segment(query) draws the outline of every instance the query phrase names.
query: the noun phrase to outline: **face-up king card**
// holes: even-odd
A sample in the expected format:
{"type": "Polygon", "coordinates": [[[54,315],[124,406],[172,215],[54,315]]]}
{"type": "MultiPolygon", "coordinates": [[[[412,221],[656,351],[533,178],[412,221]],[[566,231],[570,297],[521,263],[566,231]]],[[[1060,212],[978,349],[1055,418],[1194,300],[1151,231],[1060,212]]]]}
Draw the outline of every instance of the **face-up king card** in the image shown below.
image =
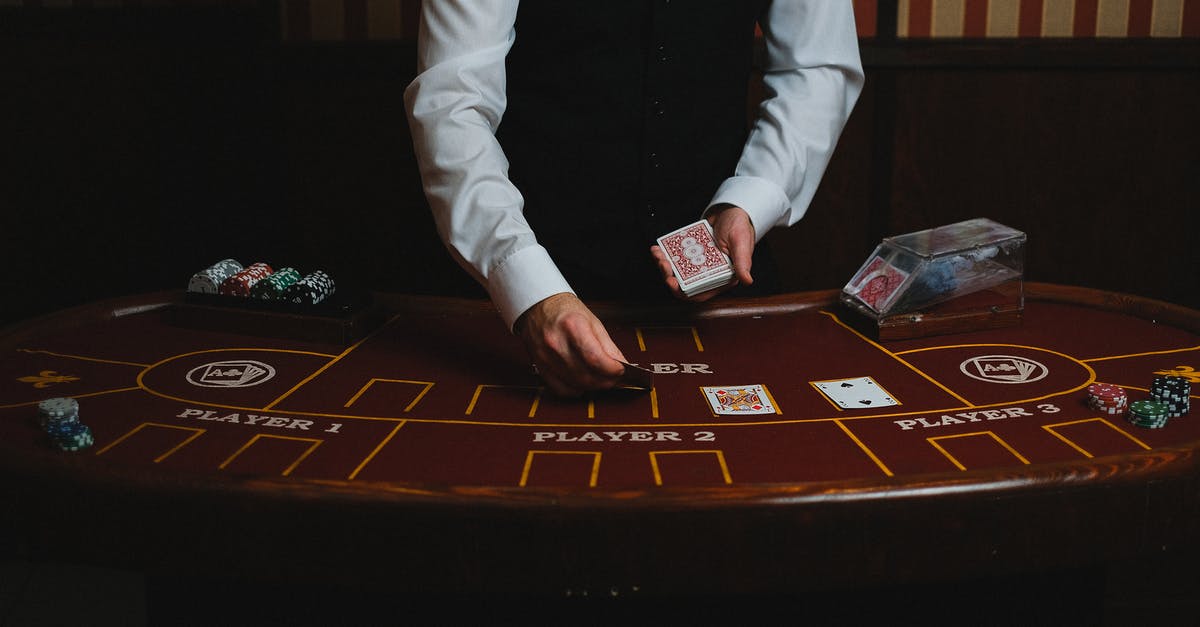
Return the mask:
{"type": "Polygon", "coordinates": [[[901,404],[870,376],[853,378],[811,382],[813,386],[823,393],[829,400],[842,409],[860,409],[886,407],[901,404]]]}
{"type": "Polygon", "coordinates": [[[747,415],[774,414],[781,413],[764,384],[753,384],[753,385],[701,387],[701,390],[709,404],[711,411],[716,415],[747,415]]]}

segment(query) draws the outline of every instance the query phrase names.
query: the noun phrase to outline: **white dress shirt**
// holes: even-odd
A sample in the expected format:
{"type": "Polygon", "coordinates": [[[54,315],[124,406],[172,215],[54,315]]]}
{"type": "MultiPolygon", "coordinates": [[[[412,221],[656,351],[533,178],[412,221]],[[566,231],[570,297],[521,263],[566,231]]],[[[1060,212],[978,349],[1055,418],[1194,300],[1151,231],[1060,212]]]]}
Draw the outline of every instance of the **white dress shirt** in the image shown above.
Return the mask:
{"type": "MultiPolygon", "coordinates": [[[[508,161],[495,135],[506,106],[505,58],[517,35],[514,26],[519,0],[428,0],[422,3],[418,48],[417,76],[404,94],[423,183],[440,236],[458,263],[485,287],[509,329],[525,310],[553,294],[573,291],[523,217],[523,194],[507,179],[508,161]]],[[[734,173],[720,185],[708,206],[725,202],[747,210],[759,240],[773,227],[791,225],[804,216],[864,83],[851,0],[773,0],[761,21],[766,47],[763,102],[734,173]]],[[[707,209],[697,207],[697,220],[707,209]]]]}

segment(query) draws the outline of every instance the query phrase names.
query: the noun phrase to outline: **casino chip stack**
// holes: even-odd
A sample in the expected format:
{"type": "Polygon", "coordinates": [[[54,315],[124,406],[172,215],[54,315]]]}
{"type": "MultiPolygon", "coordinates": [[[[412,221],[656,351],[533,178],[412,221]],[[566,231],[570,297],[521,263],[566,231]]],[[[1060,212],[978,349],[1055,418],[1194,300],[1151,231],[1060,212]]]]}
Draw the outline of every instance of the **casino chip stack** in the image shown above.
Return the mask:
{"type": "Polygon", "coordinates": [[[94,443],[94,439],[89,427],[79,421],[79,404],[74,398],[49,398],[39,403],[39,420],[40,424],[55,445],[63,451],[77,451],[85,449],[94,443]]]}
{"type": "Polygon", "coordinates": [[[225,279],[220,285],[218,290],[220,294],[233,296],[248,297],[255,284],[271,275],[273,270],[267,263],[257,262],[225,279]]]}
{"type": "Polygon", "coordinates": [[[301,280],[301,275],[295,268],[287,267],[273,273],[254,284],[250,291],[250,297],[268,300],[276,300],[282,298],[284,293],[287,288],[301,280]]]}
{"type": "Polygon", "coordinates": [[[241,263],[233,259],[224,259],[193,275],[189,281],[187,291],[192,293],[217,294],[221,285],[225,280],[244,269],[241,263]]]}
{"type": "MultiPolygon", "coordinates": [[[[244,268],[235,259],[225,259],[193,275],[187,288],[189,293],[210,294],[309,306],[324,302],[335,294],[334,280],[324,271],[316,270],[304,275],[292,267],[285,267],[276,272],[266,263],[258,262],[244,268]]],[[[229,304],[236,299],[228,299],[229,304]]]]}
{"type": "Polygon", "coordinates": [[[1129,422],[1137,426],[1148,428],[1161,428],[1165,426],[1170,416],[1167,405],[1161,402],[1150,400],[1139,400],[1130,403],[1128,417],[1129,422]]]}
{"type": "Polygon", "coordinates": [[[1161,403],[1166,407],[1167,413],[1170,418],[1177,418],[1188,414],[1190,409],[1191,384],[1187,378],[1176,376],[1161,375],[1154,377],[1149,390],[1151,400],[1161,403]]]}
{"type": "Polygon", "coordinates": [[[287,301],[304,305],[314,305],[323,301],[335,293],[335,286],[331,277],[323,271],[317,270],[305,276],[285,289],[282,298],[287,301]]]}
{"type": "Polygon", "coordinates": [[[1112,415],[1123,415],[1129,407],[1128,395],[1124,389],[1115,385],[1103,383],[1094,383],[1088,387],[1088,407],[1112,415]]]}

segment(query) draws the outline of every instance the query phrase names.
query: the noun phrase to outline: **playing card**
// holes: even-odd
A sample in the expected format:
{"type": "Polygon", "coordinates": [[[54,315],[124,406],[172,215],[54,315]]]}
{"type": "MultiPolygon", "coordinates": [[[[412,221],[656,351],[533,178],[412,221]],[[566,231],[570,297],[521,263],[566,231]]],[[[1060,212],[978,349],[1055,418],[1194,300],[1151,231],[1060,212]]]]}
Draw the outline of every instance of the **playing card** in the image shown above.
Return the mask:
{"type": "Polygon", "coordinates": [[[878,313],[884,312],[889,303],[898,292],[899,287],[907,280],[909,274],[897,268],[880,257],[876,255],[850,282],[847,291],[878,313]]]}
{"type": "Polygon", "coordinates": [[[621,361],[625,368],[625,370],[619,381],[618,386],[622,387],[649,390],[653,388],[653,375],[652,371],[633,364],[621,361]]]}
{"type": "Polygon", "coordinates": [[[745,415],[774,414],[781,413],[769,393],[765,385],[759,384],[734,386],[716,386],[702,387],[701,390],[709,404],[710,408],[714,414],[733,415],[745,415]]]}
{"type": "Polygon", "coordinates": [[[658,238],[657,242],[670,262],[674,273],[679,282],[681,290],[688,295],[727,284],[733,277],[731,260],[716,246],[711,227],[706,220],[701,220],[658,238]]]}
{"type": "Polygon", "coordinates": [[[843,409],[855,409],[874,408],[892,406],[900,404],[896,399],[869,376],[853,378],[811,382],[814,386],[839,407],[843,409]]]}

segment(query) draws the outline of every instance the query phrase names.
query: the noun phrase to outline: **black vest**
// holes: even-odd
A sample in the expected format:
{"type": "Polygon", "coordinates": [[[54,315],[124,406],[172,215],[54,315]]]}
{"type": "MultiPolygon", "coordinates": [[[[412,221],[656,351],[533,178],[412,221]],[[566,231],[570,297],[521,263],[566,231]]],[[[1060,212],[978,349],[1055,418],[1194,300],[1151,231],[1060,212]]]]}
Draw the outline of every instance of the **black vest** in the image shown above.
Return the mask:
{"type": "Polygon", "coordinates": [[[747,136],[747,94],[752,68],[755,25],[766,0],[557,0],[521,0],[516,21],[516,41],[507,59],[507,107],[497,135],[510,161],[510,177],[525,197],[525,214],[539,238],[582,297],[605,298],[665,294],[660,275],[650,262],[648,250],[658,236],[697,219],[719,184],[733,173],[747,136]]]}

